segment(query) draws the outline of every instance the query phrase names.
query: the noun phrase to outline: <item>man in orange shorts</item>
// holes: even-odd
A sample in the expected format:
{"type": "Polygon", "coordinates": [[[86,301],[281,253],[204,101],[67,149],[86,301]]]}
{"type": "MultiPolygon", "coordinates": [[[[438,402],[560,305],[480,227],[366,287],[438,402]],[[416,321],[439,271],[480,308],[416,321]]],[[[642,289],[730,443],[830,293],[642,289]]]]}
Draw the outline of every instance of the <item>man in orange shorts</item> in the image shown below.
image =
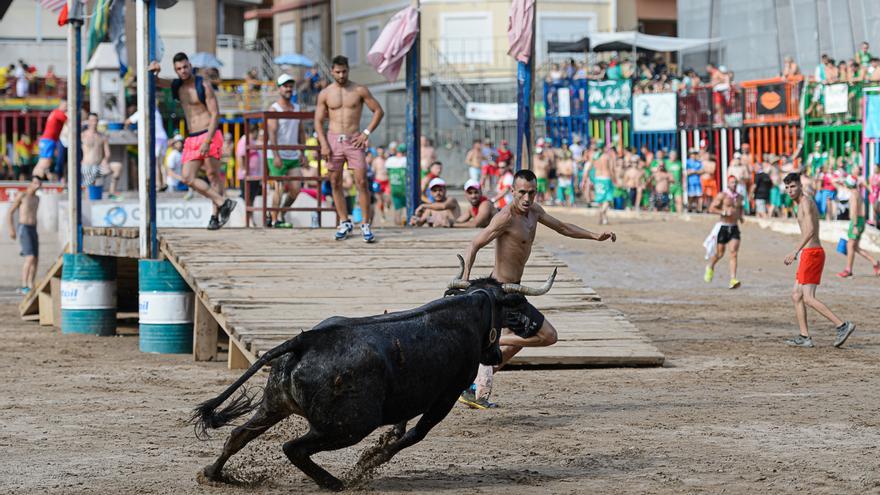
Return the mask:
{"type": "Polygon", "coordinates": [[[708,152],[704,152],[704,156],[702,160],[703,166],[703,170],[700,179],[704,200],[704,204],[710,204],[718,194],[718,188],[716,178],[715,180],[716,163],[713,155],[708,154],[708,152]]]}
{"type": "Polygon", "coordinates": [[[801,257],[798,267],[792,296],[801,333],[794,338],[785,340],[786,344],[799,347],[814,347],[808,329],[806,307],[809,306],[833,323],[836,327],[836,338],[833,345],[839,348],[855,330],[853,322],[841,320],[823,303],[816,298],[816,289],[820,283],[825,261],[825,253],[819,239],[819,213],[813,197],[804,193],[799,173],[789,173],[784,179],[786,191],[797,206],[797,218],[802,236],[796,249],[785,258],[784,263],[789,266],[796,260],[799,253],[801,257]]]}
{"type": "Polygon", "coordinates": [[[208,230],[217,230],[226,224],[237,202],[224,198],[225,180],[220,173],[220,160],[224,138],[219,128],[219,107],[210,81],[193,75],[192,67],[185,53],[180,52],[173,56],[174,69],[179,78],[175,80],[168,80],[157,77],[161,67],[157,61],[151,63],[147,70],[155,73],[157,86],[164,88],[171,87],[173,98],[180,102],[184,112],[189,133],[185,141],[182,157],[183,167],[182,182],[203,196],[211,200],[214,205],[214,212],[208,224],[208,230]],[[211,184],[196,177],[201,167],[205,168],[211,184]]]}

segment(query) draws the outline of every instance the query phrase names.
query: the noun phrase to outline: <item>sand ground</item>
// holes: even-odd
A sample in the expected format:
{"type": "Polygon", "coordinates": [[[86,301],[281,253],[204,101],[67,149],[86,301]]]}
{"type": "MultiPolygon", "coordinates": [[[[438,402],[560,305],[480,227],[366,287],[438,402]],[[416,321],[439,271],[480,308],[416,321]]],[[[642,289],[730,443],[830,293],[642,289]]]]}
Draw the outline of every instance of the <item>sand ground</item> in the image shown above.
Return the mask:
{"type": "MultiPolygon", "coordinates": [[[[855,279],[841,280],[833,275],[843,267],[843,258],[827,246],[829,261],[819,293],[835,312],[857,323],[858,329],[844,349],[831,348],[832,327],[811,312],[816,349],[790,349],[780,342],[797,331],[790,299],[794,269],[781,263],[796,239],[745,225],[740,265],[741,290],[726,290],[727,265],[723,261],[713,285],[703,283],[702,241],[713,219],[615,219],[616,244],[569,240],[542,229],[537,240],[566,260],[612,306],[625,312],[668,358],[663,368],[511,371],[498,374],[493,398],[501,408],[477,412],[458,407],[421,443],[401,453],[359,491],[375,492],[494,493],[880,493],[880,336],[875,325],[880,284],[864,261],[857,262],[855,279]]],[[[71,336],[18,319],[14,290],[18,277],[17,249],[8,240],[0,241],[0,391],[0,489],[5,493],[281,493],[318,491],[314,484],[285,460],[279,445],[305,429],[303,420],[291,417],[232,458],[228,469],[241,485],[209,488],[195,483],[195,473],[218,454],[229,429],[217,431],[209,442],[196,440],[186,418],[195,403],[214,396],[239,375],[219,363],[192,363],[190,356],[144,355],[137,351],[137,338],[131,334],[110,338],[71,336]]],[[[317,455],[315,460],[337,475],[346,473],[368,442],[349,449],[317,455]]],[[[595,217],[573,212],[563,218],[597,230],[595,217]]]]}

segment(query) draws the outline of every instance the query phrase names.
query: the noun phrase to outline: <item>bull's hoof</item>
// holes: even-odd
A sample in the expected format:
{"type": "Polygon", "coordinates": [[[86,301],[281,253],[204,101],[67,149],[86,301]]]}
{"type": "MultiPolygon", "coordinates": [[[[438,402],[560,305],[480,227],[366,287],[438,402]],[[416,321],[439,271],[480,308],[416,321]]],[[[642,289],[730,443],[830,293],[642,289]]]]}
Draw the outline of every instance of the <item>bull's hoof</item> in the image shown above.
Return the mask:
{"type": "Polygon", "coordinates": [[[197,473],[196,478],[197,483],[208,486],[219,487],[225,485],[226,483],[221,474],[216,472],[215,471],[212,465],[208,465],[197,473]]]}
{"type": "Polygon", "coordinates": [[[342,491],[345,487],[342,481],[334,477],[330,477],[320,481],[318,483],[321,487],[331,491],[338,492],[342,491]]]}

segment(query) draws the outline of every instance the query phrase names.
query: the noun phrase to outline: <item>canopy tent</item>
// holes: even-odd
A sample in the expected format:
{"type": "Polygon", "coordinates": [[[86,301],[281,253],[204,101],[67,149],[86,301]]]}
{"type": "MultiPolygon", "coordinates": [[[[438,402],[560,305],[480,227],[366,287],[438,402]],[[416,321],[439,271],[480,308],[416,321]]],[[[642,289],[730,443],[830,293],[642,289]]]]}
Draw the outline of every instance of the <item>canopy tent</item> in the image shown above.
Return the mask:
{"type": "Polygon", "coordinates": [[[636,48],[660,52],[677,52],[706,47],[708,45],[719,42],[722,38],[684,38],[650,35],[634,31],[627,31],[623,32],[603,33],[591,33],[590,40],[592,47],[592,51],[598,52],[605,51],[630,51],[636,48]]]}
{"type": "Polygon", "coordinates": [[[703,47],[722,40],[718,38],[684,38],[650,35],[633,31],[602,33],[594,33],[577,41],[568,41],[564,42],[548,41],[547,53],[568,53],[592,51],[597,52],[605,52],[612,51],[625,52],[640,49],[661,52],[679,52],[703,47]]]}

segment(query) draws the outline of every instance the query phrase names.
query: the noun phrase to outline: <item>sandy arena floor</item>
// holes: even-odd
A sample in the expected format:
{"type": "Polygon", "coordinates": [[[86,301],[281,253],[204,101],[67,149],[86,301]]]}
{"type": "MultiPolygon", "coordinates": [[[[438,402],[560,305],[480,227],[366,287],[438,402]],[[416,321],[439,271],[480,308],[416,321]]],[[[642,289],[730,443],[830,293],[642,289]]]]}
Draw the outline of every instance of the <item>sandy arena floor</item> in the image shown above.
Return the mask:
{"type": "MultiPolygon", "coordinates": [[[[505,372],[498,375],[494,397],[502,408],[477,412],[457,407],[423,442],[401,453],[360,490],[370,492],[507,493],[880,493],[880,335],[875,327],[880,283],[863,260],[857,261],[855,278],[843,281],[834,276],[845,260],[830,247],[821,297],[839,314],[860,326],[843,350],[831,348],[832,326],[810,313],[816,349],[789,349],[780,342],[797,331],[789,296],[794,270],[781,262],[796,239],[746,225],[739,274],[744,286],[736,291],[726,290],[727,264],[723,261],[711,286],[703,283],[702,243],[712,219],[684,220],[616,220],[617,244],[569,240],[542,229],[538,241],[563,257],[610,305],[626,312],[668,357],[664,368],[505,372]]],[[[0,283],[0,407],[0,491],[7,493],[281,493],[318,491],[316,486],[282,457],[281,443],[305,430],[303,420],[292,417],[257,440],[229,462],[229,472],[243,482],[239,486],[207,487],[195,483],[195,473],[217,456],[230,429],[219,430],[207,443],[195,439],[186,419],[195,403],[216,395],[239,374],[226,370],[225,363],[192,363],[190,357],[139,354],[136,336],[108,338],[66,336],[17,318],[15,249],[7,240],[0,245],[3,257],[0,283]]],[[[316,455],[316,461],[340,476],[350,468],[369,440],[352,449],[316,455]]],[[[574,213],[563,218],[595,229],[595,217],[574,213]]]]}

